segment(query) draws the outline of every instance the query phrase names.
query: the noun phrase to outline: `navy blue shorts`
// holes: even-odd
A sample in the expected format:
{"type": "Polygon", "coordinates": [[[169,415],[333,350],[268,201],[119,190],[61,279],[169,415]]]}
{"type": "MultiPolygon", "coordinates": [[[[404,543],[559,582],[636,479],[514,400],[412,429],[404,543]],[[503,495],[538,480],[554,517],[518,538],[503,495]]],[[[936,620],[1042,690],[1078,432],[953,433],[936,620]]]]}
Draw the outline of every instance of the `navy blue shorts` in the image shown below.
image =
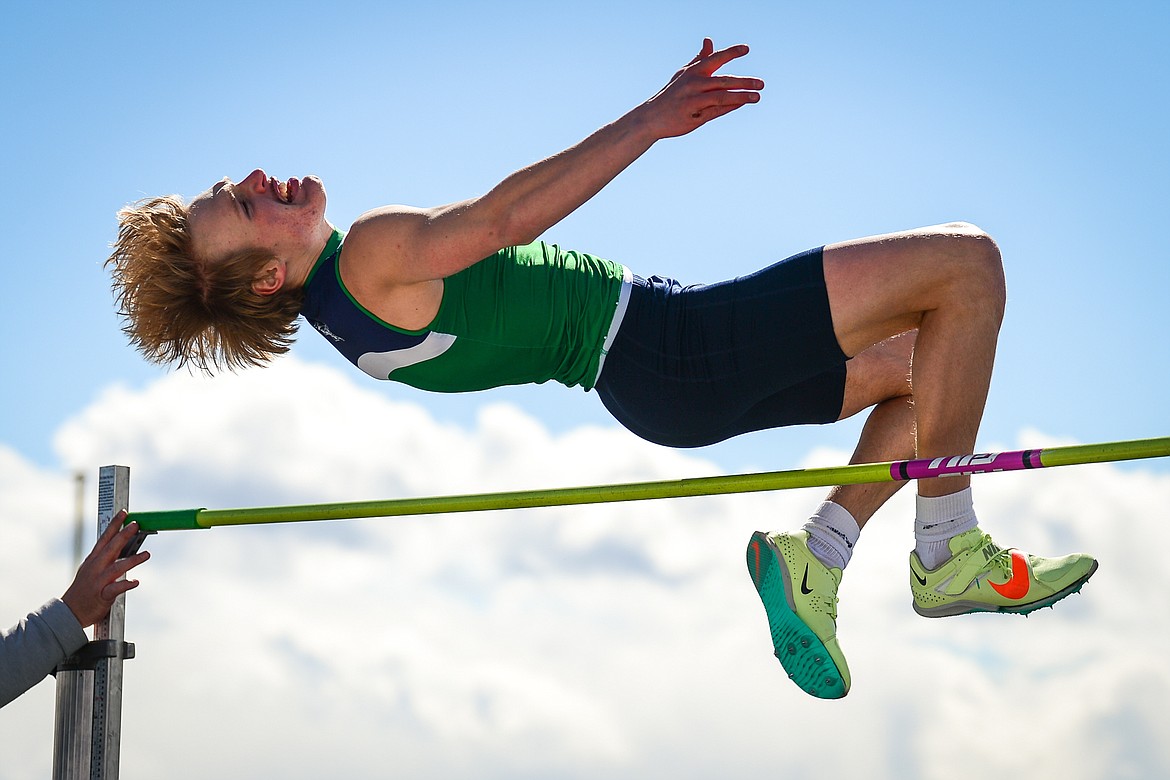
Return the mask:
{"type": "Polygon", "coordinates": [[[671,279],[634,277],[629,305],[595,388],[609,412],[628,429],[646,440],[673,447],[694,447],[712,444],[746,432],[798,424],[836,422],[842,410],[847,359],[835,337],[824,279],[822,249],[814,249],[789,258],[753,274],[717,284],[683,286],[671,279]]]}

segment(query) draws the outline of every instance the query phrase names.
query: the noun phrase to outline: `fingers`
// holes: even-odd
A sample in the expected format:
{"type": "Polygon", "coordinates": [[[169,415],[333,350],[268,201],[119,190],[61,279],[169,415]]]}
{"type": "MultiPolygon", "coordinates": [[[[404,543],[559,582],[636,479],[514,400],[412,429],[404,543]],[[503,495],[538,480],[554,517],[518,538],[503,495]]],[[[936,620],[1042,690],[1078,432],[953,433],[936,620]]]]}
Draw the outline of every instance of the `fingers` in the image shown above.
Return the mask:
{"type": "Polygon", "coordinates": [[[730,75],[715,75],[716,71],[727,63],[748,53],[748,46],[740,44],[716,51],[710,38],[705,38],[700,51],[690,63],[675,74],[667,85],[656,95],[640,107],[655,138],[668,138],[688,134],[705,123],[748,104],[759,102],[764,83],[761,79],[730,75]]]}
{"type": "Polygon", "coordinates": [[[110,538],[107,546],[102,550],[101,555],[95,562],[95,575],[99,577],[102,582],[111,582],[118,579],[150,558],[150,553],[146,551],[139,552],[131,556],[121,557],[121,552],[139,531],[136,523],[131,522],[110,538]]]}
{"type": "Polygon", "coordinates": [[[133,522],[123,525],[128,513],[124,511],[120,511],[111,520],[109,524],[100,537],[89,557],[95,560],[95,563],[106,564],[120,557],[121,552],[126,548],[140,531],[138,524],[133,522]]]}
{"type": "Polygon", "coordinates": [[[758,102],[759,98],[758,93],[741,91],[720,91],[710,93],[704,96],[702,100],[693,104],[692,114],[705,112],[709,110],[725,108],[729,110],[741,107],[746,104],[758,102]]]}
{"type": "Polygon", "coordinates": [[[759,90],[763,89],[763,82],[758,79],[728,76],[704,79],[700,87],[686,99],[686,110],[692,119],[706,122],[749,104],[755,103],[760,100],[759,90]]]}
{"type": "Polygon", "coordinates": [[[131,556],[119,559],[106,569],[112,578],[116,579],[123,576],[130,571],[150,559],[150,551],[143,551],[131,556]]]}
{"type": "Polygon", "coordinates": [[[750,91],[755,92],[764,89],[764,82],[760,79],[751,77],[729,76],[713,76],[706,79],[704,83],[706,88],[712,90],[739,91],[750,91]]]}
{"type": "Polygon", "coordinates": [[[79,569],[78,578],[98,583],[103,593],[110,586],[106,583],[113,583],[132,569],[150,559],[150,553],[145,551],[122,558],[122,552],[140,531],[136,522],[123,525],[127,513],[122,511],[114,516],[79,569]]]}
{"type": "Polygon", "coordinates": [[[121,595],[139,586],[139,580],[118,580],[107,585],[102,589],[101,598],[104,603],[107,612],[117,598],[121,595]]]}
{"type": "Polygon", "coordinates": [[[713,50],[713,42],[711,38],[705,36],[699,52],[688,64],[693,64],[712,54],[713,50]]]}
{"type": "Polygon", "coordinates": [[[101,547],[107,545],[124,527],[124,522],[128,512],[121,510],[112,518],[98,540],[96,547],[101,547]]]}
{"type": "Polygon", "coordinates": [[[687,72],[687,70],[703,60],[705,58],[710,56],[713,50],[713,44],[710,38],[705,38],[699,52],[688,63],[673,74],[670,81],[672,82],[687,72]]]}
{"type": "Polygon", "coordinates": [[[690,70],[694,69],[704,76],[710,76],[715,72],[732,60],[745,56],[749,51],[749,47],[744,44],[735,45],[718,51],[714,50],[713,43],[710,38],[705,38],[698,54],[672,77],[677,78],[690,70]]]}
{"type": "Polygon", "coordinates": [[[743,96],[727,97],[691,112],[692,119],[696,120],[696,126],[700,125],[727,114],[748,104],[758,102],[759,96],[754,93],[736,93],[736,95],[742,94],[743,96]]]}
{"type": "MultiPolygon", "coordinates": [[[[116,542],[120,537],[125,535],[129,526],[123,525],[127,514],[124,510],[114,515],[107,526],[99,537],[91,554],[99,554],[103,555],[116,546],[116,542]]],[[[134,533],[130,533],[128,537],[132,537],[134,533]]]]}
{"type": "Polygon", "coordinates": [[[140,581],[134,580],[121,579],[127,572],[148,560],[150,556],[149,552],[144,551],[131,557],[119,559],[102,570],[97,578],[97,582],[101,585],[99,596],[104,608],[107,613],[114,601],[118,596],[138,586],[140,581]]]}
{"type": "Polygon", "coordinates": [[[716,71],[732,60],[743,56],[748,53],[748,46],[740,44],[718,51],[713,50],[711,39],[707,38],[699,55],[676,76],[677,86],[685,92],[714,93],[726,92],[732,94],[731,98],[712,98],[718,100],[720,105],[732,105],[738,107],[746,103],[758,101],[759,97],[757,93],[765,87],[763,80],[757,78],[728,75],[715,75],[716,71]],[[742,95],[749,92],[750,96],[742,95]]]}
{"type": "Polygon", "coordinates": [[[118,596],[138,586],[138,581],[121,579],[128,571],[150,559],[150,553],[145,551],[125,557],[120,557],[125,546],[138,532],[138,526],[133,522],[122,528],[125,513],[119,513],[103,533],[94,548],[79,569],[73,581],[62,598],[84,628],[92,625],[107,615],[118,596]]]}
{"type": "Polygon", "coordinates": [[[705,38],[699,54],[689,63],[688,67],[699,65],[706,75],[712,74],[731,61],[742,57],[749,53],[749,47],[745,44],[737,44],[721,50],[716,51],[710,38],[705,38]]]}

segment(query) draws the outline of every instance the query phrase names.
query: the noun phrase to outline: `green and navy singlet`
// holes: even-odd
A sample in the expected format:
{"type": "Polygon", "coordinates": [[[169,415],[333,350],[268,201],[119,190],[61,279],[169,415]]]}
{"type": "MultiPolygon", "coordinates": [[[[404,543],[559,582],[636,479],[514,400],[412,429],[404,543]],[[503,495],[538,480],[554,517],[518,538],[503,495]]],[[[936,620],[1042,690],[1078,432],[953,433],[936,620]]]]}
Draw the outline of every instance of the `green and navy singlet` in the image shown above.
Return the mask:
{"type": "Polygon", "coordinates": [[[374,378],[398,381],[423,390],[442,392],[474,391],[507,385],[541,383],[552,380],[589,390],[596,384],[605,355],[619,328],[629,296],[632,274],[622,265],[541,242],[503,249],[446,279],[439,309],[430,325],[420,330],[402,329],[380,319],[360,304],[345,287],[338,268],[345,235],[336,229],[305,283],[302,316],[352,363],[374,378]]]}

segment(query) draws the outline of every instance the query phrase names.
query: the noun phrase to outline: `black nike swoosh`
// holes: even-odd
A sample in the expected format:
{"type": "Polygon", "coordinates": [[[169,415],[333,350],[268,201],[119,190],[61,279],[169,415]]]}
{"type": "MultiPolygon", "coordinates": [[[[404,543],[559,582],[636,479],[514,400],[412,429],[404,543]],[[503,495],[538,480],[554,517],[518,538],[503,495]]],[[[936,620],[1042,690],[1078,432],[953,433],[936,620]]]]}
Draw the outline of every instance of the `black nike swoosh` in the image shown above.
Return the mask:
{"type": "Polygon", "coordinates": [[[927,584],[927,580],[924,578],[919,576],[917,572],[912,570],[914,576],[921,586],[925,587],[927,584]]]}
{"type": "Polygon", "coordinates": [[[812,589],[808,588],[807,584],[808,568],[807,562],[801,585],[801,593],[804,595],[810,595],[813,591],[812,589]]]}

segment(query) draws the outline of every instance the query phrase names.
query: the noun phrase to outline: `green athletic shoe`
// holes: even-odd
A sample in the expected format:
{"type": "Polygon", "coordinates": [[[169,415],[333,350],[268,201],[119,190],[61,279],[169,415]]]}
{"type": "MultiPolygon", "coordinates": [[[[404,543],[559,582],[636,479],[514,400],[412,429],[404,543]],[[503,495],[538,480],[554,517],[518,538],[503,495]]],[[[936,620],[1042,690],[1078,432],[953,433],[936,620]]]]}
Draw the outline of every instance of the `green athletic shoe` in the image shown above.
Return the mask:
{"type": "Polygon", "coordinates": [[[790,678],[806,692],[819,698],[833,699],[845,696],[851,686],[847,664],[836,639],[836,617],[837,591],[842,574],[841,569],[829,569],[809,551],[807,531],[793,533],[754,533],[747,549],[747,565],[768,617],[775,653],[790,678]]]}
{"type": "Polygon", "coordinates": [[[933,570],[926,569],[915,552],[910,553],[911,587],[915,612],[925,617],[941,617],[978,612],[1003,612],[1025,614],[1053,604],[1080,589],[1099,566],[1091,556],[1079,553],[1057,558],[1047,558],[997,546],[988,535],[976,528],[958,535],[949,541],[952,558],[933,570]]]}

